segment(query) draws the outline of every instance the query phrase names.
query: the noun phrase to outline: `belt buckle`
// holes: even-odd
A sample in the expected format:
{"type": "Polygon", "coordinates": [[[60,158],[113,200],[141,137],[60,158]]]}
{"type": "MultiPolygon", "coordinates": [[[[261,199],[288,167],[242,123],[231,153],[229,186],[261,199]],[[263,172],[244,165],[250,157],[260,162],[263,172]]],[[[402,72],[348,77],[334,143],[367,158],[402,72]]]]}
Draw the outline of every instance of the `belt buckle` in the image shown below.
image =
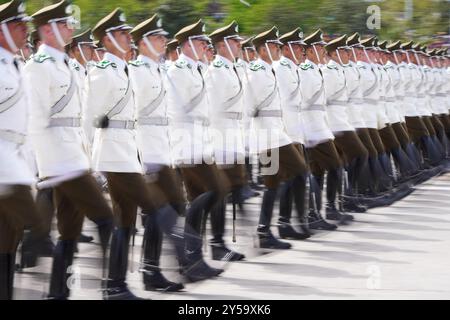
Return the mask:
{"type": "Polygon", "coordinates": [[[134,128],[134,122],[132,121],[126,121],[126,129],[133,130],[134,128]]]}

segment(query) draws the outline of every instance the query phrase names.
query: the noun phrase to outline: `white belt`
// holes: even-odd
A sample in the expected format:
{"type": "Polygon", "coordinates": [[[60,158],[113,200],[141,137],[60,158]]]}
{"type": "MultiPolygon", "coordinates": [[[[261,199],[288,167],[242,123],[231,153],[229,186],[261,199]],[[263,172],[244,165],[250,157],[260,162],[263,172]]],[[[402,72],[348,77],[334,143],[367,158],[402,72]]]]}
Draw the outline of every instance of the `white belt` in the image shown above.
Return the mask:
{"type": "Polygon", "coordinates": [[[348,105],[348,101],[347,101],[332,100],[328,102],[328,105],[333,106],[331,105],[346,106],[348,105]]]}
{"type": "Polygon", "coordinates": [[[50,122],[48,127],[81,127],[81,119],[79,118],[52,118],[51,117],[50,122]]]}
{"type": "Polygon", "coordinates": [[[143,126],[149,125],[158,126],[168,126],[169,124],[169,118],[167,117],[144,117],[138,119],[138,125],[143,126]]]}
{"type": "Polygon", "coordinates": [[[367,98],[364,98],[364,101],[369,103],[378,104],[378,102],[379,100],[367,98]]]}
{"type": "Polygon", "coordinates": [[[281,118],[282,116],[282,111],[280,110],[262,110],[258,111],[255,117],[268,117],[281,118]]]}
{"type": "Polygon", "coordinates": [[[19,145],[21,145],[25,143],[25,135],[13,131],[7,130],[0,130],[0,139],[5,141],[13,143],[19,145]]]}
{"type": "Polygon", "coordinates": [[[304,107],[306,108],[302,111],[326,111],[326,109],[324,105],[314,104],[312,105],[311,105],[307,107],[304,107]]]}
{"type": "Polygon", "coordinates": [[[123,129],[132,130],[136,128],[136,123],[135,121],[127,120],[109,120],[108,126],[107,128],[119,129],[123,129]]]}
{"type": "Polygon", "coordinates": [[[349,101],[351,103],[358,104],[362,104],[364,101],[364,99],[360,98],[350,98],[349,101]]]}
{"type": "Polygon", "coordinates": [[[221,115],[220,116],[226,119],[237,120],[242,120],[243,118],[243,113],[237,112],[223,112],[219,114],[221,115]]]}
{"type": "Polygon", "coordinates": [[[178,122],[193,123],[199,123],[203,126],[208,127],[210,126],[210,121],[208,118],[202,117],[193,117],[188,116],[184,117],[177,118],[174,120],[178,122]]]}

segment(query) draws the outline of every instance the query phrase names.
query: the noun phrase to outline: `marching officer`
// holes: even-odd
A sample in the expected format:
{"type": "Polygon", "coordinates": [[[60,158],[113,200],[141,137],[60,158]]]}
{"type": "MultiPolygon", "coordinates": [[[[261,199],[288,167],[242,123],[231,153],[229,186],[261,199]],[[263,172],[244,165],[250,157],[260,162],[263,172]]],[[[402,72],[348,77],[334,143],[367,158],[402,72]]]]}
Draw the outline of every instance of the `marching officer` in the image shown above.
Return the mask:
{"type": "Polygon", "coordinates": [[[250,151],[259,155],[259,159],[263,167],[262,171],[266,188],[263,198],[258,229],[257,230],[260,247],[274,249],[290,249],[292,244],[276,239],[270,230],[275,201],[277,196],[277,192],[281,183],[295,179],[301,176],[305,177],[307,173],[307,168],[304,157],[300,151],[294,144],[286,131],[283,121],[283,113],[276,72],[273,63],[279,59],[283,43],[278,40],[279,36],[278,29],[274,27],[254,37],[253,42],[260,58],[250,64],[250,68],[247,85],[245,89],[248,101],[247,112],[253,118],[250,136],[250,151]]]}
{"type": "MultiPolygon", "coordinates": [[[[137,113],[137,136],[143,161],[147,184],[152,193],[163,194],[167,197],[168,202],[180,215],[184,215],[185,202],[181,182],[176,171],[172,168],[172,164],[169,135],[169,121],[167,113],[167,100],[166,87],[160,62],[166,48],[167,33],[162,27],[162,22],[156,14],[139,24],[130,32],[139,52],[137,60],[129,62],[131,84],[134,94],[137,113]]],[[[161,290],[170,292],[183,290],[183,284],[169,281],[163,275],[159,267],[162,247],[163,234],[157,222],[158,216],[149,212],[143,211],[145,229],[143,249],[144,251],[142,272],[146,290],[161,290]]]]}
{"type": "Polygon", "coordinates": [[[302,59],[299,70],[302,100],[302,124],[304,129],[305,139],[305,145],[312,175],[310,180],[309,227],[312,229],[331,230],[335,230],[338,226],[329,223],[322,217],[320,213],[322,205],[322,195],[324,180],[324,175],[326,171],[335,170],[340,170],[343,165],[338,152],[334,143],[335,138],[329,124],[326,108],[326,99],[324,81],[320,67],[322,63],[321,57],[318,52],[323,55],[322,48],[325,43],[323,40],[323,32],[319,29],[310,35],[304,38],[305,55],[302,59]]]}
{"type": "MultiPolygon", "coordinates": [[[[301,102],[300,77],[298,72],[300,57],[302,55],[303,33],[299,27],[292,31],[281,36],[279,39],[283,44],[281,51],[282,54],[280,60],[274,63],[274,68],[278,83],[284,122],[287,133],[304,159],[304,135],[302,126],[301,111],[301,102]]],[[[311,234],[308,228],[307,213],[305,201],[306,199],[306,175],[300,175],[295,179],[286,183],[281,187],[280,198],[280,215],[278,223],[279,234],[282,239],[290,239],[303,240],[309,238],[311,234]],[[300,231],[298,231],[292,226],[291,222],[292,202],[294,202],[298,217],[298,221],[300,225],[300,231]]]]}
{"type": "Polygon", "coordinates": [[[201,60],[207,49],[209,39],[205,34],[205,24],[200,20],[195,23],[181,29],[175,36],[179,44],[180,55],[178,59],[169,69],[167,73],[168,95],[168,106],[170,122],[172,151],[174,163],[181,172],[190,206],[186,213],[185,229],[186,259],[183,269],[183,274],[192,282],[213,278],[221,274],[224,270],[211,267],[203,260],[202,244],[202,223],[204,214],[210,213],[212,208],[224,197],[227,182],[213,161],[213,149],[209,127],[211,113],[204,76],[201,60]]]}
{"type": "Polygon", "coordinates": [[[166,72],[174,61],[175,62],[178,58],[179,57],[178,50],[179,45],[177,40],[176,39],[172,39],[166,43],[165,63],[164,66],[166,72]]]}
{"type": "MultiPolygon", "coordinates": [[[[352,195],[352,187],[355,182],[363,172],[368,160],[368,152],[357,134],[349,119],[348,112],[349,95],[347,86],[344,66],[348,61],[346,53],[338,49],[346,46],[348,36],[344,35],[331,41],[324,46],[326,53],[324,57],[326,64],[321,68],[324,81],[325,92],[327,100],[327,113],[331,129],[335,137],[334,142],[349,173],[349,179],[350,183],[343,181],[343,171],[329,170],[327,178],[327,193],[329,194],[327,206],[327,218],[331,220],[339,220],[344,223],[353,220],[353,216],[345,214],[341,214],[335,206],[335,196],[337,191],[342,188],[343,183],[346,185],[345,190],[340,191],[352,195]]],[[[353,202],[352,211],[364,212],[365,208],[353,202]]],[[[342,200],[342,205],[347,204],[342,200]]]]}
{"type": "MultiPolygon", "coordinates": [[[[102,61],[93,68],[89,74],[87,86],[86,109],[90,114],[89,118],[94,120],[95,134],[93,148],[93,164],[96,171],[104,173],[107,178],[109,191],[112,199],[115,224],[111,245],[111,251],[109,261],[109,273],[104,298],[108,300],[140,300],[128,288],[126,281],[126,275],[128,267],[128,256],[130,239],[135,227],[137,207],[141,208],[146,214],[155,215],[155,222],[174,244],[178,254],[178,258],[182,259],[182,238],[174,228],[176,221],[177,213],[168,203],[166,196],[156,188],[152,190],[146,183],[143,174],[141,151],[138,146],[135,117],[136,113],[136,107],[133,95],[133,84],[129,76],[130,71],[125,58],[131,47],[131,36],[129,32],[132,28],[127,24],[125,15],[122,9],[118,8],[99,21],[93,30],[94,37],[102,43],[107,51],[102,61]]],[[[152,225],[146,224],[147,230],[152,225]]]]}
{"type": "Polygon", "coordinates": [[[39,33],[42,44],[33,59],[28,62],[24,71],[30,94],[30,132],[32,136],[32,142],[36,155],[39,177],[43,180],[42,187],[52,187],[53,189],[60,236],[54,254],[49,293],[49,299],[68,299],[70,292],[67,282],[72,264],[76,241],[81,232],[84,214],[97,224],[104,256],[109,242],[112,224],[112,213],[95,180],[90,174],[90,163],[80,119],[82,110],[78,85],[75,76],[69,65],[69,58],[65,53],[65,47],[71,40],[73,31],[72,26],[71,5],[64,0],[56,4],[42,8],[32,16],[34,24],[39,33]]]}
{"type": "Polygon", "coordinates": [[[30,227],[35,238],[30,240],[30,246],[43,235],[41,219],[31,193],[31,187],[35,182],[34,176],[22,153],[22,146],[26,139],[29,110],[25,84],[23,78],[22,64],[15,56],[26,43],[27,37],[27,24],[31,19],[25,13],[25,2],[16,0],[0,5],[0,71],[2,75],[0,82],[0,146],[1,150],[0,157],[1,166],[0,171],[0,300],[13,300],[13,294],[16,250],[25,228],[30,227]]]}
{"type": "MultiPolygon", "coordinates": [[[[231,197],[233,208],[233,224],[235,236],[236,205],[242,202],[241,196],[243,188],[247,183],[245,168],[245,148],[243,120],[244,106],[244,92],[243,83],[245,75],[244,65],[236,63],[241,49],[240,42],[244,39],[239,36],[239,25],[234,21],[228,25],[212,32],[209,36],[217,53],[214,60],[208,69],[205,79],[206,87],[211,110],[211,128],[213,132],[214,157],[216,165],[228,179],[230,186],[231,197]]],[[[211,222],[213,237],[210,242],[213,260],[239,261],[245,259],[244,255],[233,251],[226,246],[223,238],[225,230],[226,199],[222,199],[214,208],[211,217],[211,222]]]]}

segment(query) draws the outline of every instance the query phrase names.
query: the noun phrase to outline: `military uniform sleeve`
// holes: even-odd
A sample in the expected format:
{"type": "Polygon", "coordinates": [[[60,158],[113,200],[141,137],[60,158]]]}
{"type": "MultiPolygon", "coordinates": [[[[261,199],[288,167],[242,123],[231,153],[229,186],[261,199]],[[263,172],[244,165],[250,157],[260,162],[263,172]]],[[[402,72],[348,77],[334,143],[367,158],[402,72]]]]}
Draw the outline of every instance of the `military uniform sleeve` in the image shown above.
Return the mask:
{"type": "Polygon", "coordinates": [[[107,110],[107,99],[108,95],[103,93],[109,91],[109,87],[108,74],[106,70],[97,68],[93,68],[90,73],[85,82],[86,94],[83,103],[83,109],[84,111],[83,120],[87,138],[92,143],[94,136],[95,129],[93,125],[95,118],[105,114],[107,110]]]}
{"type": "Polygon", "coordinates": [[[30,107],[30,131],[33,132],[41,130],[47,127],[49,121],[51,104],[50,97],[51,97],[50,90],[50,78],[48,72],[47,64],[48,62],[38,63],[31,61],[24,67],[24,79],[30,107]]]}

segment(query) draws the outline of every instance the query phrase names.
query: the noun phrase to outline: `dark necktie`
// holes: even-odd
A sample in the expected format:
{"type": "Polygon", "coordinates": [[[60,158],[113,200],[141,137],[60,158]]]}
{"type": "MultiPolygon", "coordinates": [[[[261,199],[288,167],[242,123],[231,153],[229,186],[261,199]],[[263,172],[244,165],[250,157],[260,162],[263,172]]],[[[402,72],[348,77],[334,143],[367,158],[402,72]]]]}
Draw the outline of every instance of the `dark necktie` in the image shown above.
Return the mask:
{"type": "Polygon", "coordinates": [[[128,78],[129,74],[128,66],[126,65],[124,70],[128,78]]]}
{"type": "Polygon", "coordinates": [[[19,70],[19,64],[16,58],[15,60],[14,58],[13,63],[14,65],[17,70],[18,72],[19,70]]]}

